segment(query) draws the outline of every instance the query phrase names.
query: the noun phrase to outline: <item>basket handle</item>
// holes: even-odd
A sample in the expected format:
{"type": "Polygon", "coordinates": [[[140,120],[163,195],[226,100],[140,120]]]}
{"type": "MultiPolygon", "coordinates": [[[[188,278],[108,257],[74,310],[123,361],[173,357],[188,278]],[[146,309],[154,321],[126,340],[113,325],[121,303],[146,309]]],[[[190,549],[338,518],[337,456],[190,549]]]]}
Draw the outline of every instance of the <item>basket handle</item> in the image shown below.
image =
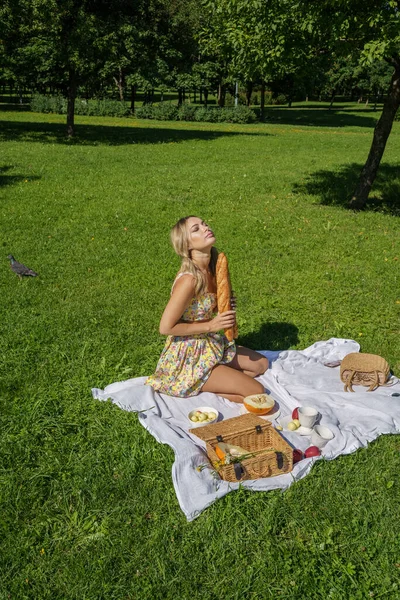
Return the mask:
{"type": "Polygon", "coordinates": [[[233,463],[234,470],[235,476],[238,481],[244,476],[245,472],[243,467],[240,462],[236,462],[238,463],[233,463]]]}
{"type": "Polygon", "coordinates": [[[282,470],[284,463],[284,457],[282,452],[276,452],[277,465],[278,469],[282,470]]]}
{"type": "Polygon", "coordinates": [[[374,374],[375,375],[374,380],[370,385],[367,391],[374,391],[378,386],[379,388],[379,375],[378,371],[375,371],[374,374]]]}
{"type": "Polygon", "coordinates": [[[344,391],[347,392],[349,391],[354,392],[352,385],[352,382],[356,372],[355,370],[352,370],[346,379],[345,385],[344,387],[344,391]]]}

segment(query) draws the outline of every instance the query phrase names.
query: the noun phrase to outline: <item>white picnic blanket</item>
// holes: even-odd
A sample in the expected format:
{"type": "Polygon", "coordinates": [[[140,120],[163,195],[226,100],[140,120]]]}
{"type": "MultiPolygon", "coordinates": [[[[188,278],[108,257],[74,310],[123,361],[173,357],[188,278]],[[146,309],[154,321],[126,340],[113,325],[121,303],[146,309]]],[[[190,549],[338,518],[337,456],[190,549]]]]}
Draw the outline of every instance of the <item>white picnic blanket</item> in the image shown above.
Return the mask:
{"type": "MultiPolygon", "coordinates": [[[[155,392],[148,386],[144,385],[145,377],[114,383],[101,390],[96,388],[92,390],[93,397],[100,400],[110,399],[122,409],[139,412],[139,422],[160,442],[170,445],[175,453],[175,461],[172,467],[173,482],[180,507],[190,522],[217,499],[241,486],[257,491],[265,491],[278,488],[285,489],[308,473],[314,461],[320,458],[333,459],[342,454],[351,453],[383,434],[400,432],[400,397],[392,397],[393,392],[400,393],[400,381],[392,376],[391,387],[380,387],[371,393],[361,386],[354,386],[355,393],[345,392],[339,374],[339,367],[329,369],[324,363],[342,359],[347,353],[360,351],[359,344],[352,340],[332,338],[327,341],[319,341],[302,351],[291,350],[278,352],[261,351],[270,361],[270,369],[259,379],[279,404],[280,414],[272,423],[276,424],[298,406],[313,406],[321,413],[321,425],[327,425],[336,435],[323,449],[321,457],[303,460],[295,465],[291,473],[263,479],[233,483],[220,480],[210,467],[201,468],[208,464],[204,442],[187,431],[193,426],[187,416],[190,411],[202,406],[214,407],[220,414],[219,419],[227,419],[247,412],[242,405],[232,403],[214,394],[205,392],[187,399],[171,397],[155,392]]],[[[309,437],[301,436],[295,432],[281,431],[291,445],[304,451],[311,443],[309,437]]]]}

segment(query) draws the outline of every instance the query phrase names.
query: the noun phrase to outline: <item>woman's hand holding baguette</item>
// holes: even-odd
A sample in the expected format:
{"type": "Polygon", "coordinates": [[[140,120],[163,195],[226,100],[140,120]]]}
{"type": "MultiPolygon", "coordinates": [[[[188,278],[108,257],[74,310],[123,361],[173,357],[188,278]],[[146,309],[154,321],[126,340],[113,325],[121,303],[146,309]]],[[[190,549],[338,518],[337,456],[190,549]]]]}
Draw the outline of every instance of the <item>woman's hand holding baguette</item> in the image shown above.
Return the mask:
{"type": "Polygon", "coordinates": [[[236,322],[236,311],[232,310],[225,311],[227,312],[220,313],[209,322],[209,332],[217,332],[221,330],[230,328],[234,326],[236,322]]]}

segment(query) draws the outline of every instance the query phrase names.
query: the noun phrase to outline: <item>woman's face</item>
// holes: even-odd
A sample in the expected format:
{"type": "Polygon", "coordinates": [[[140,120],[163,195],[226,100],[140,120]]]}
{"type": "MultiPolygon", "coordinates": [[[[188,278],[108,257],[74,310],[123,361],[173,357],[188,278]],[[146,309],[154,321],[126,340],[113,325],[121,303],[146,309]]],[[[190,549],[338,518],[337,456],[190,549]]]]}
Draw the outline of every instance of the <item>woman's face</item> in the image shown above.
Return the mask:
{"type": "Polygon", "coordinates": [[[188,231],[189,250],[209,250],[214,244],[216,240],[214,234],[208,225],[201,219],[197,217],[191,217],[186,221],[187,233],[188,231]]]}

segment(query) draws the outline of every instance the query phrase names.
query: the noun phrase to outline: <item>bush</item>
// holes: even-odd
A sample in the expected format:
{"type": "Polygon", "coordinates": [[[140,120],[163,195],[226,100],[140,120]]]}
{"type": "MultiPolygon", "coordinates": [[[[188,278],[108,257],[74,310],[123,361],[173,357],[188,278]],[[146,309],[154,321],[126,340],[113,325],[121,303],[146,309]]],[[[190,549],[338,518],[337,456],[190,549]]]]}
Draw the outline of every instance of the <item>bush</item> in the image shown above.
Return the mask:
{"type": "Polygon", "coordinates": [[[81,101],[82,106],[84,102],[86,102],[87,112],[81,114],[87,114],[93,116],[101,116],[124,117],[131,115],[130,107],[124,102],[117,100],[113,100],[103,99],[101,100],[97,100],[81,101]]]}
{"type": "Polygon", "coordinates": [[[178,115],[179,120],[184,121],[194,121],[195,119],[195,114],[198,109],[195,105],[184,104],[179,108],[178,115]]]}
{"type": "Polygon", "coordinates": [[[287,104],[288,101],[287,98],[284,94],[278,94],[273,100],[273,104],[278,105],[282,105],[287,104]]]}
{"type": "Polygon", "coordinates": [[[61,96],[47,96],[39,94],[34,94],[31,99],[30,104],[30,108],[32,112],[49,113],[66,114],[67,110],[67,102],[65,98],[61,96]]]}
{"type": "Polygon", "coordinates": [[[222,110],[218,108],[198,107],[195,113],[195,120],[199,122],[219,122],[219,111],[222,110]]]}
{"type": "MultiPolygon", "coordinates": [[[[87,100],[80,98],[76,98],[75,105],[75,115],[105,116],[124,117],[130,115],[130,110],[127,104],[116,100],[110,100],[106,99],[100,100],[87,100]]],[[[30,105],[31,110],[35,112],[64,114],[67,114],[67,99],[61,96],[47,96],[39,94],[35,94],[32,98],[30,105]]]]}
{"type": "Polygon", "coordinates": [[[195,116],[195,120],[201,122],[219,122],[242,123],[250,123],[256,121],[256,114],[249,108],[243,105],[239,105],[236,107],[212,108],[201,107],[196,109],[195,116]]]}
{"type": "MultiPolygon", "coordinates": [[[[135,112],[136,117],[142,119],[173,120],[208,122],[215,123],[219,122],[242,123],[250,123],[256,121],[256,115],[252,110],[245,106],[217,108],[211,107],[200,107],[184,103],[179,109],[171,103],[161,103],[156,105],[146,104],[137,108],[135,112]]],[[[130,109],[126,103],[116,100],[88,100],[81,98],[77,98],[75,104],[75,115],[100,116],[125,117],[130,114],[130,109]]],[[[36,94],[32,98],[30,105],[32,112],[67,114],[67,99],[61,96],[48,96],[36,94]]]]}
{"type": "Polygon", "coordinates": [[[153,119],[154,115],[153,106],[149,104],[145,104],[135,109],[135,115],[137,118],[144,119],[153,119]]]}
{"type": "Polygon", "coordinates": [[[166,103],[162,102],[162,103],[156,105],[152,105],[153,113],[153,118],[159,120],[178,120],[178,108],[170,103],[166,103]]]}
{"type": "Polygon", "coordinates": [[[225,121],[233,123],[241,123],[243,124],[248,123],[252,123],[256,121],[256,115],[253,110],[243,105],[239,105],[235,108],[225,108],[224,119],[225,121]]]}

